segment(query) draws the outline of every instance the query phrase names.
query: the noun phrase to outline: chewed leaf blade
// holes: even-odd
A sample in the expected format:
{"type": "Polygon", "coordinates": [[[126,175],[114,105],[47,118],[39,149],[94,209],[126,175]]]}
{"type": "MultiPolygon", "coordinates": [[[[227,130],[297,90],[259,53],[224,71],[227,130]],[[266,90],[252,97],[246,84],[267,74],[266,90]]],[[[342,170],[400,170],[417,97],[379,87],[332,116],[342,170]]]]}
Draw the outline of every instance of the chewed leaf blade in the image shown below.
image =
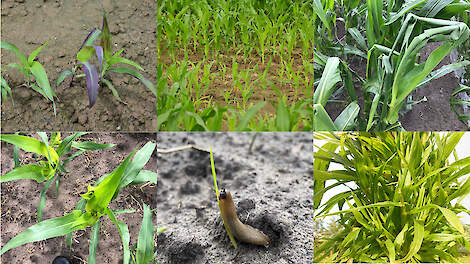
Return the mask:
{"type": "Polygon", "coordinates": [[[123,73],[131,75],[140,80],[146,87],[150,89],[155,96],[157,96],[157,93],[155,88],[152,82],[148,79],[138,72],[127,68],[112,68],[114,69],[110,69],[110,71],[118,73],[123,73]]]}
{"type": "Polygon", "coordinates": [[[111,37],[111,33],[110,33],[106,17],[106,12],[103,12],[103,18],[102,33],[100,46],[104,47],[103,48],[104,54],[104,58],[107,60],[109,60],[111,56],[112,52],[111,37]]]}
{"type": "Polygon", "coordinates": [[[97,70],[95,66],[88,62],[83,62],[85,63],[79,62],[83,65],[83,69],[86,76],[87,88],[89,100],[89,107],[92,107],[95,103],[97,98],[99,85],[99,78],[97,70]]]}

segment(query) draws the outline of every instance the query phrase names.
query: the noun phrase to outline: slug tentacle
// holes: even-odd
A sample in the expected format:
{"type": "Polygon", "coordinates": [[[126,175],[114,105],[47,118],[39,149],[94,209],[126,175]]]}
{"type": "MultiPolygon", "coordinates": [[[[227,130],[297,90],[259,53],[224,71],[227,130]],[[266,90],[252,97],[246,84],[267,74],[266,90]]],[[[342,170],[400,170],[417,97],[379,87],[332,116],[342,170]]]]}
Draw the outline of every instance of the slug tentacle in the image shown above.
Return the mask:
{"type": "Polygon", "coordinates": [[[267,236],[261,231],[248,225],[242,223],[239,219],[236,213],[235,207],[233,202],[232,197],[230,192],[226,192],[225,189],[222,189],[219,194],[219,198],[220,204],[221,209],[231,233],[240,241],[256,245],[260,245],[267,246],[270,241],[269,237],[267,236]]]}

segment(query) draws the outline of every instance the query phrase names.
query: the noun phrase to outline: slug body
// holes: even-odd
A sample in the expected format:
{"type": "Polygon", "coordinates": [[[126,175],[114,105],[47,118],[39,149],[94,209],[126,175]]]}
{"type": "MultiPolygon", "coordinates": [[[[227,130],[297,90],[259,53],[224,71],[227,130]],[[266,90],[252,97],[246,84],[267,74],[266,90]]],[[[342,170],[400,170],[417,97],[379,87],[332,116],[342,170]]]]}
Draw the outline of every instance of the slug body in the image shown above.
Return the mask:
{"type": "Polygon", "coordinates": [[[243,242],[252,244],[257,245],[267,246],[270,241],[269,237],[267,236],[261,231],[248,225],[242,223],[239,219],[236,213],[235,207],[233,202],[232,197],[230,192],[226,192],[225,189],[222,189],[219,194],[219,200],[221,209],[227,225],[234,237],[243,242]]]}

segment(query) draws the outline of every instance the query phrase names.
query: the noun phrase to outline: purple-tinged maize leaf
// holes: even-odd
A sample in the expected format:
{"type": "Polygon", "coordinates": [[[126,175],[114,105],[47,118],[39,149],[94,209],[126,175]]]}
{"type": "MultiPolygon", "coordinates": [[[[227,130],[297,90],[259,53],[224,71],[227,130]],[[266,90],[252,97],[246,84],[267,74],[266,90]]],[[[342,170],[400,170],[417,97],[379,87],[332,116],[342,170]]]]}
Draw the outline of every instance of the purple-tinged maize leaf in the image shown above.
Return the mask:
{"type": "Polygon", "coordinates": [[[88,35],[82,44],[79,50],[79,51],[85,46],[93,46],[94,43],[99,36],[100,36],[101,32],[99,29],[95,28],[88,34],[88,35]]]}
{"type": "Polygon", "coordinates": [[[95,50],[99,63],[99,68],[101,73],[102,68],[103,54],[103,47],[101,46],[93,46],[95,50]]]}
{"type": "Polygon", "coordinates": [[[48,41],[41,46],[35,50],[29,55],[28,60],[28,64],[30,67],[38,53],[50,42],[48,41]]]}
{"type": "Polygon", "coordinates": [[[84,46],[77,54],[77,60],[82,63],[86,62],[92,57],[95,52],[95,49],[91,46],[84,46]]]}
{"type": "Polygon", "coordinates": [[[123,73],[131,75],[140,80],[146,87],[150,89],[155,96],[157,96],[157,93],[155,88],[152,82],[148,79],[138,72],[127,68],[113,68],[109,71],[120,73],[123,73]]]}
{"type": "Polygon", "coordinates": [[[101,45],[103,48],[104,53],[104,57],[107,61],[111,57],[112,51],[111,33],[110,33],[106,17],[106,13],[104,10],[103,15],[103,20],[102,31],[100,47],[101,45]]]}
{"type": "Polygon", "coordinates": [[[86,62],[82,63],[81,62],[79,63],[83,65],[83,69],[86,76],[87,87],[89,100],[89,106],[90,108],[95,104],[98,93],[99,83],[99,78],[96,67],[90,63],[86,62]]]}

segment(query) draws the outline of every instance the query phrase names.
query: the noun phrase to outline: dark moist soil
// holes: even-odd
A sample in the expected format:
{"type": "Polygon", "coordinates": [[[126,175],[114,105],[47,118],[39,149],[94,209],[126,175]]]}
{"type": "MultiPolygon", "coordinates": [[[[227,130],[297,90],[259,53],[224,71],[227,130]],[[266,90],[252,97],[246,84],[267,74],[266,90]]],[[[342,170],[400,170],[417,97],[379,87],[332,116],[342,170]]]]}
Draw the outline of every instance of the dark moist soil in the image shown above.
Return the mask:
{"type": "MultiPolygon", "coordinates": [[[[35,131],[39,130],[86,131],[156,131],[156,97],[140,81],[129,75],[114,73],[107,73],[108,79],[112,81],[122,100],[129,105],[124,105],[116,100],[108,87],[103,82],[100,87],[96,104],[90,109],[85,78],[74,79],[72,86],[68,88],[69,76],[60,87],[54,87],[60,72],[73,66],[77,52],[89,32],[95,27],[101,29],[103,13],[99,1],[103,3],[111,33],[114,52],[125,49],[120,56],[138,63],[146,71],[141,73],[155,83],[156,47],[156,22],[155,12],[157,3],[153,0],[127,1],[121,0],[45,1],[19,0],[4,0],[1,5],[2,27],[2,40],[14,44],[26,56],[50,39],[48,45],[38,54],[37,59],[45,68],[52,88],[56,92],[57,117],[54,116],[52,103],[35,91],[20,85],[26,82],[25,77],[14,68],[4,68],[7,64],[20,62],[11,51],[2,50],[2,75],[12,89],[14,106],[10,97],[2,104],[2,131],[35,131]]],[[[118,67],[135,68],[125,64],[119,64],[118,67]]]]}
{"type": "MultiPolygon", "coordinates": [[[[242,71],[252,70],[249,74],[250,76],[247,81],[253,84],[252,88],[254,92],[252,96],[247,102],[247,106],[251,104],[255,104],[261,101],[266,101],[267,103],[257,114],[267,114],[271,116],[275,115],[276,109],[272,104],[277,105],[279,100],[279,93],[287,98],[288,106],[308,98],[309,94],[304,93],[308,90],[303,83],[302,79],[306,76],[302,74],[299,82],[299,86],[296,90],[294,80],[290,80],[284,75],[281,81],[278,73],[283,67],[280,56],[271,54],[268,51],[265,55],[265,61],[264,65],[260,54],[254,52],[245,58],[242,51],[238,54],[240,48],[230,48],[227,52],[221,51],[219,60],[212,55],[204,61],[203,51],[194,52],[190,47],[188,58],[189,62],[196,64],[202,62],[201,69],[199,75],[199,81],[202,81],[204,65],[213,64],[209,72],[214,76],[210,83],[208,88],[200,96],[210,98],[212,102],[218,104],[223,107],[227,106],[224,96],[225,92],[233,89],[234,85],[234,81],[232,77],[232,59],[235,58],[238,65],[239,74],[242,71]],[[268,64],[270,56],[272,60],[271,64],[266,76],[267,83],[265,84],[260,81],[254,82],[261,77],[259,74],[263,74],[268,64]],[[222,77],[223,71],[219,63],[226,67],[225,78],[222,77]]],[[[302,48],[295,48],[292,53],[292,59],[294,59],[292,66],[294,72],[302,72],[306,71],[303,65],[302,58],[302,48]]],[[[230,97],[230,106],[236,108],[243,103],[242,90],[235,89],[230,97]]],[[[165,48],[161,48],[162,53],[158,61],[167,67],[175,62],[165,48]]],[[[183,61],[185,57],[183,51],[179,51],[175,56],[178,63],[183,61]]],[[[308,75],[309,80],[314,80],[310,72],[308,75]]],[[[243,77],[240,86],[244,87],[245,83],[243,77]]],[[[189,64],[188,71],[194,68],[189,64]]],[[[168,78],[169,86],[173,83],[168,78]]],[[[311,88],[312,82],[309,82],[311,88]]]]}
{"type": "Polygon", "coordinates": [[[313,212],[312,208],[313,196],[313,142],[312,133],[258,133],[250,153],[250,143],[255,133],[158,133],[159,149],[167,149],[192,144],[208,149],[212,146],[217,174],[219,190],[223,188],[231,192],[239,218],[243,222],[259,229],[271,238],[271,244],[267,247],[259,246],[238,242],[238,250],[233,247],[224,228],[217,203],[211,170],[209,153],[194,149],[189,149],[158,155],[158,191],[157,195],[158,227],[165,227],[166,231],[157,236],[158,263],[308,263],[313,263],[313,212]]]}
{"type": "MultiPolygon", "coordinates": [[[[98,133],[93,133],[81,137],[80,140],[104,143],[113,143],[117,145],[106,150],[96,151],[88,151],[69,162],[66,169],[70,172],[62,176],[59,191],[59,196],[56,198],[55,187],[51,185],[46,195],[46,205],[43,212],[43,219],[48,219],[65,215],[73,210],[80,199],[80,193],[86,191],[88,185],[92,185],[102,175],[112,172],[134,149],[140,148],[149,141],[155,141],[156,134],[98,133]]],[[[20,180],[20,181],[1,183],[1,246],[20,233],[37,222],[36,213],[40,196],[44,183],[38,183],[32,180],[20,180]]],[[[68,248],[64,236],[27,244],[10,250],[1,256],[0,263],[36,263],[44,264],[51,263],[54,258],[60,255],[69,257],[75,263],[86,263],[91,232],[91,226],[85,231],[81,230],[73,233],[72,244],[73,251],[68,248]]],[[[127,224],[129,228],[131,245],[136,243],[143,215],[142,203],[146,204],[152,209],[156,208],[156,186],[152,184],[141,185],[124,188],[119,194],[118,198],[110,203],[110,208],[114,210],[121,209],[135,209],[136,212],[116,215],[117,219],[127,224]]],[[[107,216],[103,216],[101,222],[101,229],[99,243],[97,249],[97,263],[122,263],[122,244],[120,235],[116,227],[107,216]]],[[[12,156],[13,145],[1,142],[1,171],[2,175],[14,169],[14,162],[12,156]]],[[[21,165],[35,162],[32,153],[26,153],[20,150],[21,165]]],[[[156,151],[144,168],[147,170],[156,171],[156,151]]],[[[153,225],[156,225],[156,218],[154,214],[153,219],[153,225]]],[[[38,138],[36,134],[31,135],[38,138]]]]}
{"type": "MultiPolygon", "coordinates": [[[[403,114],[399,114],[399,120],[405,130],[412,131],[459,131],[466,130],[466,126],[462,122],[458,120],[458,116],[453,112],[450,106],[450,96],[454,90],[458,87],[459,82],[452,72],[442,77],[434,80],[424,87],[414,90],[411,94],[414,101],[418,101],[426,95],[427,101],[413,105],[411,110],[403,114]]],[[[331,102],[326,105],[326,109],[333,121],[338,116],[347,105],[347,103],[335,102],[331,102]]],[[[354,59],[349,62],[351,68],[365,79],[367,62],[365,59],[354,59]]],[[[429,56],[432,51],[439,47],[439,43],[430,43],[421,50],[421,57],[425,59],[429,56]]],[[[363,98],[360,84],[356,83],[355,86],[361,108],[363,110],[363,98]]],[[[338,22],[338,38],[342,38],[345,34],[344,27],[344,23],[338,22]]],[[[438,69],[445,65],[451,64],[449,56],[446,56],[434,70],[438,69]]],[[[339,94],[337,100],[349,100],[345,97],[347,93],[345,89],[340,96],[339,94]]]]}

